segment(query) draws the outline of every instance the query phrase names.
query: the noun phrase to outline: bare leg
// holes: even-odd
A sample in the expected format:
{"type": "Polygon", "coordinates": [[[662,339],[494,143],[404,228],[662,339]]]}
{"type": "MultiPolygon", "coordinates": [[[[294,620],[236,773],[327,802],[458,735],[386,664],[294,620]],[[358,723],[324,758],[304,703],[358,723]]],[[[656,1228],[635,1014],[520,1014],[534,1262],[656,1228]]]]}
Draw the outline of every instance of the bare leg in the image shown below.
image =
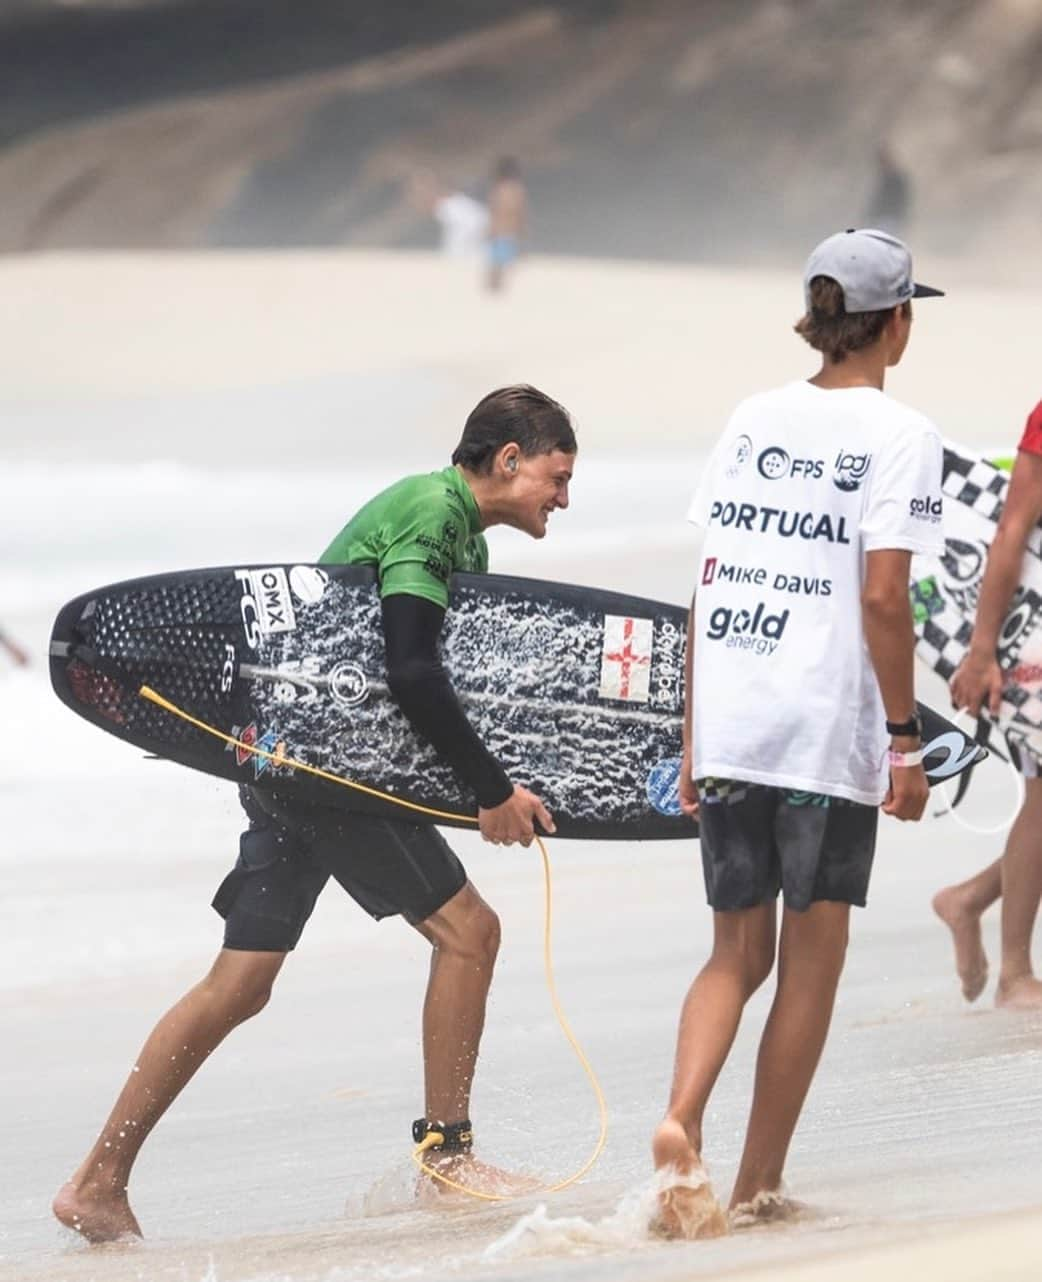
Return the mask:
{"type": "MultiPolygon", "coordinates": [[[[653,1136],[653,1156],[656,1169],[674,1168],[681,1177],[691,1177],[695,1186],[701,1173],[702,1121],[708,1098],[732,1045],[746,1001],[770,973],[774,958],[776,915],[774,902],[738,912],[714,913],[714,951],[687,993],[681,1016],[672,1089],[667,1114],[653,1136]]],[[[707,1182],[693,1188],[683,1182],[661,1193],[655,1231],[669,1237],[706,1237],[725,1231],[726,1225],[707,1182]]]]}
{"type": "Polygon", "coordinates": [[[1042,779],[1025,779],[1025,801],[1010,831],[1002,863],[1002,912],[1001,927],[1002,949],[1001,967],[996,999],[996,1005],[1014,1009],[1033,1009],[1042,1007],[1042,984],[1034,975],[1031,962],[1031,939],[1042,893],[1042,779]]]}
{"type": "Polygon", "coordinates": [[[981,916],[1001,895],[1002,862],[1000,858],[969,880],[943,889],[933,898],[932,905],[935,913],[949,928],[952,934],[957,970],[965,999],[971,1003],[980,995],[987,983],[988,964],[982,941],[981,916]]]}
{"type": "Polygon", "coordinates": [[[92,1242],[108,1241],[128,1235],[141,1236],[141,1230],[129,1204],[127,1188],[133,1164],[146,1137],[209,1054],[233,1028],[263,1008],[286,954],[221,950],[208,975],[163,1016],[150,1035],[98,1139],[70,1181],[59,1190],[52,1207],[57,1218],[92,1242]]]}
{"type": "MultiPolygon", "coordinates": [[[[486,1003],[500,941],[499,919],[469,882],[444,907],[416,927],[433,945],[429,980],[423,1011],[423,1034],[426,1116],[430,1121],[455,1122],[469,1117],[471,1087],[485,1018],[486,1003]]],[[[470,1154],[443,1154],[429,1152],[424,1163],[442,1176],[469,1189],[501,1194],[525,1191],[535,1182],[516,1177],[486,1163],[479,1162],[470,1154]]],[[[444,1192],[448,1186],[432,1179],[436,1192],[444,1192]]]]}
{"type": "Polygon", "coordinates": [[[448,1123],[468,1118],[471,1088],[485,1017],[486,1002],[500,941],[499,919],[469,882],[441,909],[416,927],[432,945],[430,974],[423,1012],[423,1036],[426,1117],[448,1123]]]}
{"type": "Polygon", "coordinates": [[[788,1148],[825,1042],[848,939],[849,905],[836,902],[815,902],[804,914],[785,909],[780,940],[777,992],[760,1043],[752,1108],[743,1154],[731,1202],[731,1209],[753,1203],[758,1195],[778,1193],[788,1148]]]}

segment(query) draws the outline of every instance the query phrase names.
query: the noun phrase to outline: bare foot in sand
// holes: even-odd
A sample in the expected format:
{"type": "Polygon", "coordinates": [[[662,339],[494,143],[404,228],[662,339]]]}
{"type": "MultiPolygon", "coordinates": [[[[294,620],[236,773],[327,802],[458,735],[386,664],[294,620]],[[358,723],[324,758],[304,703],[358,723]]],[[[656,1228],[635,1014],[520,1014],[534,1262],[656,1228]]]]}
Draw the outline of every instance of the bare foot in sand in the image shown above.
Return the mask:
{"type": "Polygon", "coordinates": [[[932,905],[935,912],[951,931],[955,951],[956,967],[962,986],[963,995],[968,1002],[974,1002],[983,991],[987,983],[988,965],[982,942],[980,915],[967,906],[958,886],[944,889],[933,898],[932,905]]]}
{"type": "Polygon", "coordinates": [[[812,1213],[807,1205],[790,1197],[780,1190],[759,1192],[752,1200],[733,1205],[728,1213],[731,1229],[742,1230],[765,1225],[797,1222],[811,1218],[812,1213]]]}
{"type": "Polygon", "coordinates": [[[691,1144],[682,1126],[672,1119],[665,1119],[655,1132],[652,1148],[654,1162],[660,1181],[656,1210],[648,1229],[655,1235],[670,1239],[698,1240],[718,1237],[728,1233],[727,1220],[714,1194],[699,1156],[691,1144]]]}
{"type": "Polygon", "coordinates": [[[142,1238],[141,1229],[130,1207],[125,1190],[115,1191],[111,1186],[81,1185],[71,1181],[62,1186],[52,1204],[53,1213],[62,1224],[80,1234],[84,1239],[93,1244],[142,1238]]]}
{"type": "Polygon", "coordinates": [[[510,1172],[461,1153],[440,1155],[429,1151],[423,1155],[425,1169],[421,1174],[418,1190],[419,1199],[426,1205],[436,1206],[474,1194],[493,1199],[507,1199],[537,1192],[544,1186],[533,1177],[510,1172]]]}
{"type": "Polygon", "coordinates": [[[1004,983],[1000,978],[995,1000],[996,1006],[1005,1009],[1028,1011],[1042,1009],[1042,982],[1029,974],[1004,983]]]}

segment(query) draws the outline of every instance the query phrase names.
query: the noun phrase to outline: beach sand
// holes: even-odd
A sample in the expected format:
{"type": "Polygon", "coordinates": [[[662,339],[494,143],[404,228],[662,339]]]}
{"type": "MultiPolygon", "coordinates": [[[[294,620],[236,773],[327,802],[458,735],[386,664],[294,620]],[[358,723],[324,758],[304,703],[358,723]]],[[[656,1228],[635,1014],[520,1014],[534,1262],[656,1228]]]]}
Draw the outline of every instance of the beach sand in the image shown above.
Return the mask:
{"type": "MultiPolygon", "coordinates": [[[[753,1278],[1037,1279],[1042,1249],[1042,1017],[995,1010],[991,987],[973,1008],[960,995],[946,932],[929,911],[931,893],[995,857],[1002,836],[974,834],[947,816],[912,826],[883,822],[868,910],[858,912],[831,1038],[792,1149],[787,1185],[809,1209],[802,1220],[696,1245],[649,1241],[643,1228],[650,1191],[649,1137],[666,1099],[679,1002],[711,938],[695,844],[550,843],[555,895],[555,958],[561,1001],[607,1093],[611,1132],[602,1160],[579,1186],[512,1205],[415,1208],[408,1125],[419,1112],[419,1009],[426,964],[423,941],[397,922],[372,923],[335,888],[327,891],[267,1010],[222,1046],[149,1140],[131,1188],[146,1244],[87,1250],[51,1221],[48,1201],[89,1145],[152,1023],[206,968],[221,939],[209,900],[236,852],[239,817],[231,786],[140,755],[69,714],[49,692],[43,660],[50,621],[64,599],[103,581],[186,565],[313,556],[361,498],[406,469],[440,465],[469,406],[495,382],[530,377],[575,409],[583,444],[571,511],[557,514],[544,543],[495,530],[493,564],[507,572],[584,582],[684,602],[694,573],[685,503],[728,405],[748,391],[811,368],[788,329],[800,303],[791,281],[688,270],[531,261],[506,299],[484,299],[470,277],[431,259],[349,255],[16,259],[1,265],[5,427],[0,449],[0,622],[34,650],[34,669],[0,669],[0,799],[6,824],[0,866],[3,1163],[0,1167],[1,1282],[342,1282],[437,1278],[660,1282],[737,1274],[753,1278]]],[[[553,1017],[541,970],[542,878],[535,852],[492,850],[463,833],[452,839],[505,928],[472,1110],[482,1157],[554,1181],[579,1168],[598,1135],[594,1098],[553,1017]]],[[[907,369],[896,371],[893,390],[932,414],[950,437],[1007,452],[1037,394],[1024,350],[1031,298],[972,286],[920,308],[907,369]]],[[[754,998],[706,1118],[706,1159],[723,1197],[737,1165],[766,990],[754,998]]],[[[968,824],[1000,828],[1016,797],[1004,766],[984,764],[961,813],[968,824]]],[[[945,692],[923,672],[919,695],[943,709],[945,692]]],[[[988,918],[984,937],[994,965],[998,921],[988,918]]]]}

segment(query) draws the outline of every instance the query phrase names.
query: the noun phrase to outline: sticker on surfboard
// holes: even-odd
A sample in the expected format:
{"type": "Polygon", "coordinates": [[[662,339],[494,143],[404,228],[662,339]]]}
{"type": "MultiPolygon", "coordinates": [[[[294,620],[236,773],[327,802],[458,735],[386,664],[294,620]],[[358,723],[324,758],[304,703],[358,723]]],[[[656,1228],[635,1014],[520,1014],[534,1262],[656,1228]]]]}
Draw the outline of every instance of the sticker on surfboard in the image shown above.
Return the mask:
{"type": "Polygon", "coordinates": [[[648,703],[650,690],[650,674],[653,639],[653,620],[605,614],[602,650],[599,694],[601,698],[636,703],[648,703]]]}

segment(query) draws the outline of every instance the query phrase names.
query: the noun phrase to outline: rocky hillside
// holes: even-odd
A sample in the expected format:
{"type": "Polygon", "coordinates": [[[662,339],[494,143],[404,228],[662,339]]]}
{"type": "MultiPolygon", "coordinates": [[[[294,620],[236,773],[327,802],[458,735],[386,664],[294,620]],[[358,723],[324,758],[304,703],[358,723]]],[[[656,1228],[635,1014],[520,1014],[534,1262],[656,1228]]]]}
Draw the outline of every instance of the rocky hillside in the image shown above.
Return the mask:
{"type": "Polygon", "coordinates": [[[479,195],[492,158],[507,151],[521,157],[533,196],[533,247],[544,252],[763,262],[837,226],[864,220],[877,178],[877,149],[885,141],[910,180],[912,203],[907,226],[917,245],[948,254],[1013,250],[1039,258],[1042,247],[1042,0],[643,0],[418,4],[410,0],[183,0],[66,4],[21,2],[0,13],[0,71],[6,91],[0,130],[0,248],[395,245],[432,244],[433,230],[408,200],[408,178],[422,166],[479,195]]]}

